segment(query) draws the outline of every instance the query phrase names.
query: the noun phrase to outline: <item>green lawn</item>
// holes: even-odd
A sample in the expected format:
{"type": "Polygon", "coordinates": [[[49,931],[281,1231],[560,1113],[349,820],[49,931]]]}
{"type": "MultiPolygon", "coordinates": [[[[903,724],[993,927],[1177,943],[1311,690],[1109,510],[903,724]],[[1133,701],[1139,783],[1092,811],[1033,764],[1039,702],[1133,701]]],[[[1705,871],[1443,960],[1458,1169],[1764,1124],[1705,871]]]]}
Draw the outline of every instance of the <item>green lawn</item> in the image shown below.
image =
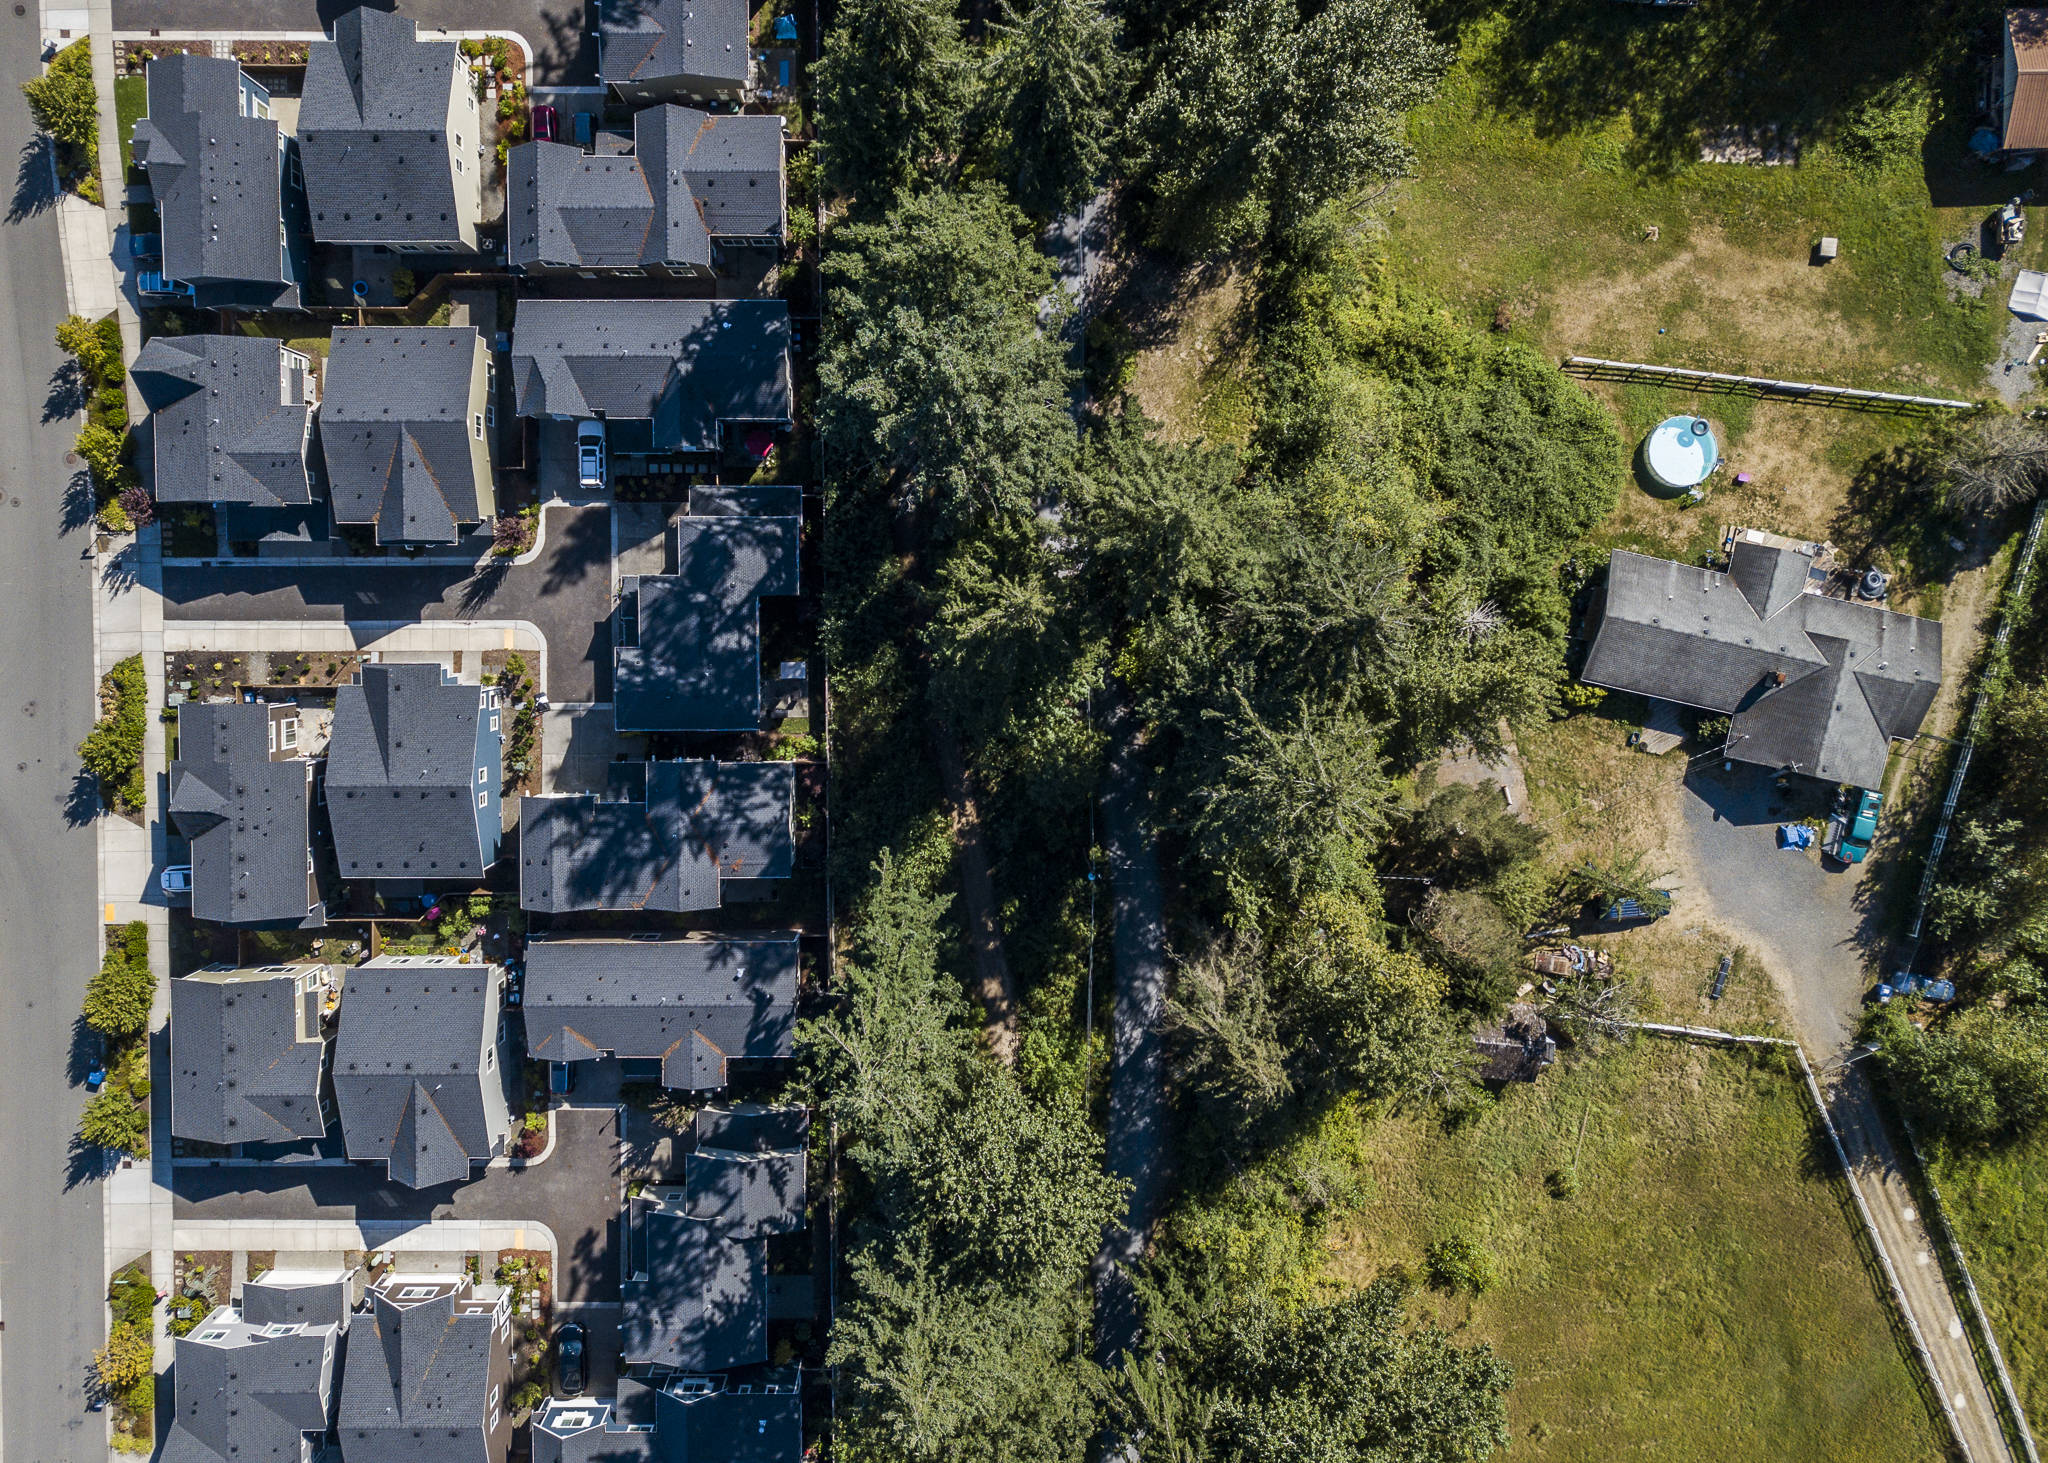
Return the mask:
{"type": "MultiPolygon", "coordinates": [[[[1995,174],[1933,182],[1959,206],[1939,210],[1915,149],[1887,166],[1855,167],[1823,141],[1809,140],[1798,167],[1700,163],[1690,129],[1713,125],[1726,96],[1673,83],[1689,72],[1678,37],[1691,26],[1709,52],[1720,47],[1710,28],[1746,6],[1712,0],[1680,18],[1601,0],[1566,0],[1534,8],[1524,0],[1500,0],[1500,13],[1469,22],[1441,96],[1410,121],[1419,164],[1391,207],[1389,247],[1401,277],[1425,283],[1481,324],[1505,307],[1514,329],[1553,351],[1888,387],[1978,389],[2004,320],[1995,298],[1952,298],[1940,246],[1996,202],[1987,190],[2023,191],[1995,174]],[[1822,268],[1810,263],[1811,247],[1822,234],[1840,238],[1841,258],[1822,268]]],[[[1780,43],[1770,59],[1748,61],[1748,77],[1799,83],[1751,106],[1751,114],[1786,115],[1811,139],[1828,133],[1807,93],[1861,82],[1828,76],[1828,58],[1780,43]]]]}
{"type": "Polygon", "coordinates": [[[1358,1282],[1395,1263],[1419,1274],[1425,1244],[1453,1231],[1480,1241],[1497,1261],[1498,1285],[1477,1300],[1430,1297],[1419,1303],[1468,1340],[1487,1339],[1517,1370],[1509,1405],[1518,1460],[1814,1460],[1922,1460],[1941,1456],[1941,1436],[1918,1392],[1873,1268],[1864,1258],[1845,1187],[1815,1170],[1821,1138],[1795,1078],[1771,1064],[1728,1052],[1647,1042],[1603,1060],[1562,1062],[1533,1087],[1515,1089],[1473,1122],[1451,1131],[1419,1118],[1382,1119],[1366,1133],[1367,1201],[1331,1234],[1333,1272],[1358,1282]],[[1580,1190],[1571,1200],[1550,1197],[1545,1176],[1570,1166],[1575,1149],[1580,1190]]]}
{"type": "Polygon", "coordinates": [[[132,166],[132,135],[135,122],[147,114],[147,84],[144,75],[118,76],[114,82],[114,89],[117,113],[117,129],[124,173],[132,166]]]}
{"type": "Polygon", "coordinates": [[[1930,1159],[1950,1217],[1963,1243],[1982,1300],[2037,1438],[2048,1437],[2048,1139],[2037,1140],[1995,1153],[1935,1154],[1930,1159]]]}

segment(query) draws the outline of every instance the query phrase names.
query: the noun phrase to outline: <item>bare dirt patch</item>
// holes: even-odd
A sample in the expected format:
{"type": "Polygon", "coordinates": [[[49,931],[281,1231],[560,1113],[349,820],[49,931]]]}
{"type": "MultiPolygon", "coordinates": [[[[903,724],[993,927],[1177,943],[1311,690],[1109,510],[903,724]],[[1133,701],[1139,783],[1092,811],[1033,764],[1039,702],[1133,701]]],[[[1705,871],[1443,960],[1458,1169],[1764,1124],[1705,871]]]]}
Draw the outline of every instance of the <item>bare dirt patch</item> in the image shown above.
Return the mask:
{"type": "Polygon", "coordinates": [[[1683,245],[1644,241],[1641,271],[1600,282],[1581,280],[1549,296],[1546,340],[1556,350],[1636,360],[1683,361],[1706,368],[1754,372],[1773,362],[1807,361],[1855,355],[1859,335],[1829,301],[1829,270],[1813,266],[1802,252],[1781,257],[1731,243],[1717,228],[1695,226],[1683,245]]]}
{"type": "Polygon", "coordinates": [[[1249,277],[1241,261],[1185,268],[1157,256],[1139,256],[1116,282],[1103,317],[1128,335],[1132,353],[1128,389],[1148,415],[1162,424],[1163,435],[1172,441],[1210,440],[1242,444],[1254,425],[1249,277]]]}

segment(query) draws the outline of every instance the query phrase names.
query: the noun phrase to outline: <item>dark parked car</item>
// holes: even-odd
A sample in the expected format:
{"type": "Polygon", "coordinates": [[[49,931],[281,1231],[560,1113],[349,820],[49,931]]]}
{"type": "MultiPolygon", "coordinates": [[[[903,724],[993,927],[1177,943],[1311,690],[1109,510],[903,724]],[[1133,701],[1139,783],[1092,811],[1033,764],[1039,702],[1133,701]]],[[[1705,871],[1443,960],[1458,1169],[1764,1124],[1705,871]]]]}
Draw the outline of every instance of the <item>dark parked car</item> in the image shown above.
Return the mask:
{"type": "Polygon", "coordinates": [[[585,1331],[581,1325],[570,1321],[557,1328],[554,1343],[557,1392],[565,1399],[581,1396],[587,1384],[585,1358],[585,1331]]]}
{"type": "Polygon", "coordinates": [[[551,141],[556,140],[558,133],[558,111],[554,106],[543,104],[534,107],[532,111],[532,135],[536,140],[551,141]]]}
{"type": "Polygon", "coordinates": [[[568,1095],[573,1090],[575,1082],[575,1071],[574,1064],[566,1062],[550,1062],[549,1067],[549,1090],[551,1094],[558,1096],[568,1095]]]}

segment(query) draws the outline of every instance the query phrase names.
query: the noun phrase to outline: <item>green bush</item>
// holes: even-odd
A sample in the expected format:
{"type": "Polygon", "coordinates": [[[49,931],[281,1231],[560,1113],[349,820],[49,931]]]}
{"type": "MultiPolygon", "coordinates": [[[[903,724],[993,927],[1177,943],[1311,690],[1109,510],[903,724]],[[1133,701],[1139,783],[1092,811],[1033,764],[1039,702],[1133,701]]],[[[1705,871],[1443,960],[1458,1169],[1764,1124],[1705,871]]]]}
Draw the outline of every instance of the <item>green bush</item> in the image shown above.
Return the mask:
{"type": "Polygon", "coordinates": [[[1489,1253],[1469,1236],[1454,1233],[1432,1242],[1424,1253],[1428,1282],[1434,1288],[1453,1293],[1462,1291],[1476,1297],[1493,1287],[1496,1279],[1494,1263],[1489,1253]]]}
{"type": "Polygon", "coordinates": [[[153,1415],[155,1405],[154,1376],[145,1376],[121,1392],[117,1399],[121,1405],[140,1418],[147,1418],[153,1415]]]}
{"type": "Polygon", "coordinates": [[[142,1157],[149,1153],[149,1114],[146,1108],[137,1105],[128,1091],[111,1083],[87,1104],[80,1121],[80,1136],[89,1144],[142,1157]]]}
{"type": "Polygon", "coordinates": [[[81,38],[57,53],[44,76],[23,83],[22,88],[37,126],[63,145],[77,151],[88,175],[96,178],[99,116],[88,40],[81,38]]]}
{"type": "Polygon", "coordinates": [[[102,680],[103,714],[77,750],[82,762],[119,806],[140,808],[146,801],[141,768],[147,728],[147,689],[142,657],[138,654],[120,661],[102,680]]]}
{"type": "Polygon", "coordinates": [[[156,1302],[155,1288],[148,1276],[134,1266],[117,1274],[110,1283],[108,1297],[115,1324],[126,1323],[145,1330],[149,1325],[156,1302]]]}

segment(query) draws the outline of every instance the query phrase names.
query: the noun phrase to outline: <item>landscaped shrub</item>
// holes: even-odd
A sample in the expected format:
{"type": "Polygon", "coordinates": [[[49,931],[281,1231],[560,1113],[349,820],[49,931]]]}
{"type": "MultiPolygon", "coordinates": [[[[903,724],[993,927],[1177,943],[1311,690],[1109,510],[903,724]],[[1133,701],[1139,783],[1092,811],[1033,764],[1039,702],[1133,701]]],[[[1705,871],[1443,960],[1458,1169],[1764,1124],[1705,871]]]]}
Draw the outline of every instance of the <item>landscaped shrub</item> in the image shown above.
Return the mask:
{"type": "Polygon", "coordinates": [[[132,1266],[117,1274],[110,1283],[108,1297],[115,1324],[125,1323],[145,1330],[149,1327],[156,1300],[155,1289],[147,1274],[132,1266]]]}
{"type": "Polygon", "coordinates": [[[67,170],[76,177],[78,192],[90,201],[101,202],[98,174],[98,103],[93,81],[89,42],[83,37],[63,49],[52,60],[45,75],[21,84],[37,127],[46,132],[67,152],[67,170]]]}
{"type": "Polygon", "coordinates": [[[146,1107],[138,1105],[129,1089],[110,1083],[87,1104],[80,1120],[80,1137],[89,1144],[142,1157],[149,1153],[149,1114],[146,1107]]]}
{"type": "Polygon", "coordinates": [[[139,1417],[146,1418],[153,1413],[155,1404],[154,1379],[152,1375],[143,1377],[120,1393],[118,1399],[121,1405],[139,1417]]]}
{"type": "Polygon", "coordinates": [[[116,1322],[110,1331],[107,1344],[94,1354],[94,1369],[97,1382],[109,1393],[117,1396],[153,1373],[154,1349],[148,1333],[140,1327],[124,1322],[116,1322]]]}
{"type": "Polygon", "coordinates": [[[118,663],[101,681],[102,716],[77,750],[83,764],[100,782],[103,791],[118,808],[142,809],[146,800],[142,763],[147,726],[147,689],[142,657],[136,654],[118,663]]]}

